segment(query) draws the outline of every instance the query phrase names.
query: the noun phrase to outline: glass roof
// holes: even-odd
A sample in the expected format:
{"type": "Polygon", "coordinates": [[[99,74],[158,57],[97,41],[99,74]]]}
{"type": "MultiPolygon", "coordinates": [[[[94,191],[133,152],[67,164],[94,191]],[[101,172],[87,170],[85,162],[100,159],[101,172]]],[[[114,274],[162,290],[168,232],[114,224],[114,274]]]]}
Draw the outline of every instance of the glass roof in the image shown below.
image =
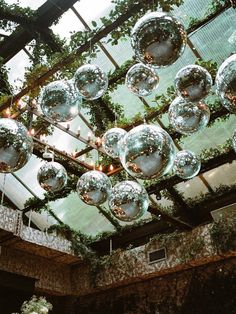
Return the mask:
{"type": "MultiPolygon", "coordinates": [[[[219,66],[235,49],[236,41],[236,11],[230,8],[189,36],[194,46],[204,60],[216,60],[219,66]]],[[[94,235],[106,231],[113,232],[116,228],[99,212],[98,208],[85,205],[78,197],[76,193],[72,193],[67,197],[49,203],[50,207],[60,220],[77,230],[89,235],[94,235]]],[[[6,176],[6,182],[4,187],[4,175],[0,174],[0,187],[19,209],[23,209],[26,200],[35,195],[42,199],[44,191],[37,182],[37,172],[43,160],[33,156],[27,165],[15,173],[26,186],[22,185],[11,173],[6,176]]],[[[203,150],[222,144],[231,137],[236,124],[236,117],[232,114],[228,120],[215,123],[210,127],[192,136],[187,137],[182,140],[181,147],[185,149],[189,149],[198,154],[203,150]]],[[[113,61],[100,49],[95,58],[90,61],[99,65],[106,73],[115,71],[115,62],[119,67],[126,61],[132,59],[133,55],[129,37],[119,40],[117,45],[113,46],[105,41],[110,37],[106,36],[101,42],[112,57],[113,61]]],[[[160,78],[160,84],[156,93],[144,99],[150,107],[156,107],[155,96],[163,94],[169,86],[173,85],[173,80],[177,71],[186,65],[195,63],[197,58],[193,51],[187,46],[183,55],[174,65],[157,71],[160,78]]],[[[92,21],[96,21],[98,26],[102,26],[100,18],[108,15],[114,4],[111,0],[82,0],[75,3],[74,8],[84,20],[89,27],[93,28],[92,21]]],[[[122,105],[125,117],[131,118],[138,113],[144,114],[144,104],[139,98],[129,93],[125,85],[121,83],[110,95],[113,101],[122,105]]],[[[173,14],[187,26],[192,18],[203,18],[212,0],[185,0],[184,4],[174,10],[173,14]]],[[[50,29],[61,38],[65,38],[68,44],[71,34],[87,29],[72,10],[70,9],[62,15],[57,24],[53,24],[50,29]]],[[[22,49],[5,65],[10,69],[9,80],[14,89],[14,93],[21,89],[24,80],[25,68],[31,64],[30,59],[22,49]]],[[[235,184],[236,163],[234,162],[214,169],[205,173],[204,176],[213,190],[221,184],[235,184]]],[[[70,154],[88,146],[55,127],[53,135],[47,137],[47,143],[70,154]]],[[[207,193],[208,189],[200,179],[197,177],[191,180],[176,185],[177,190],[182,193],[185,199],[207,193]]],[[[82,136],[86,137],[91,130],[78,116],[69,125],[71,131],[76,132],[80,126],[82,136]]],[[[44,215],[41,225],[38,213],[32,220],[42,229],[56,221],[44,215]]],[[[45,1],[22,0],[19,4],[24,7],[28,6],[34,10],[41,6],[45,1]]],[[[78,157],[79,161],[84,159],[88,163],[97,157],[97,153],[93,150],[90,157],[78,157]]],[[[173,202],[164,198],[157,202],[163,206],[171,206],[173,202]]],[[[90,118],[87,108],[82,108],[82,113],[89,122],[90,118]]],[[[168,127],[167,115],[163,115],[161,121],[168,127]]],[[[152,219],[149,213],[142,219],[147,220],[152,219]]],[[[7,3],[11,4],[16,2],[8,0],[7,3]]],[[[107,204],[103,207],[109,212],[107,204]]],[[[121,226],[125,224],[120,222],[121,226]]]]}

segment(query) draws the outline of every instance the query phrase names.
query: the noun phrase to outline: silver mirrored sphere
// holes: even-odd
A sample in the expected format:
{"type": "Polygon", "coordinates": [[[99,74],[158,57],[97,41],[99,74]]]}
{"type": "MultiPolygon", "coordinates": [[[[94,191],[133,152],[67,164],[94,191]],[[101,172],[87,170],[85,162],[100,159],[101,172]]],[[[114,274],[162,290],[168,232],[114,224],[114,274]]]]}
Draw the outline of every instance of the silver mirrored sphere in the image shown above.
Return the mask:
{"type": "Polygon", "coordinates": [[[99,171],[93,170],[87,172],[80,177],[77,184],[77,191],[80,198],[83,202],[89,205],[99,205],[105,202],[107,199],[110,193],[112,186],[109,178],[103,173],[99,171]]]}
{"type": "Polygon", "coordinates": [[[1,118],[0,121],[0,173],[9,173],[17,171],[21,168],[27,163],[31,156],[33,151],[33,141],[32,137],[28,133],[28,131],[25,126],[21,123],[9,118],[1,118]]]}
{"type": "Polygon", "coordinates": [[[168,66],[174,63],[183,53],[186,43],[187,37],[183,26],[175,17],[163,12],[152,12],[143,16],[135,25],[131,34],[131,44],[137,59],[141,62],[156,68],[168,66]]]}
{"type": "Polygon", "coordinates": [[[125,83],[130,92],[140,97],[144,97],[150,95],[158,86],[159,82],[159,78],[155,71],[149,67],[141,63],[138,63],[131,67],[128,71],[126,75],[126,78],[125,83]]]}
{"type": "Polygon", "coordinates": [[[59,122],[65,122],[70,121],[75,118],[78,114],[81,106],[82,99],[75,90],[73,82],[71,81],[59,80],[61,81],[55,81],[50,83],[42,88],[39,98],[39,103],[42,111],[44,115],[53,120],[59,122]]]}
{"type": "Polygon", "coordinates": [[[182,134],[186,134],[187,135],[195,133],[205,128],[209,121],[210,117],[210,111],[207,105],[201,102],[197,103],[190,102],[186,102],[183,98],[177,97],[171,104],[169,108],[168,115],[169,121],[173,128],[178,132],[182,134]]]}
{"type": "Polygon", "coordinates": [[[235,153],[236,153],[236,128],[233,133],[232,142],[235,153]]]}
{"type": "Polygon", "coordinates": [[[177,153],[174,161],[173,170],[174,173],[181,178],[186,179],[190,179],[194,177],[199,173],[201,166],[201,162],[197,156],[192,152],[187,150],[182,150],[177,153]]]}
{"type": "Polygon", "coordinates": [[[113,215],[120,220],[128,222],[140,218],[147,211],[149,204],[149,198],[147,193],[144,187],[142,187],[139,183],[132,181],[123,181],[113,186],[108,202],[110,210],[113,215]]]}
{"type": "Polygon", "coordinates": [[[103,147],[106,153],[110,156],[114,158],[118,158],[119,156],[119,141],[128,133],[123,129],[115,127],[110,129],[103,135],[102,142],[103,147]]]}
{"type": "Polygon", "coordinates": [[[160,177],[168,172],[171,168],[173,164],[175,153],[175,147],[173,142],[168,133],[159,127],[154,125],[148,125],[144,124],[136,127],[129,131],[121,141],[120,154],[120,160],[125,170],[134,177],[142,179],[151,179],[160,177]]]}
{"type": "Polygon", "coordinates": [[[82,66],[76,71],[76,72],[74,76],[74,81],[75,87],[78,92],[83,98],[88,100],[92,100],[96,99],[100,97],[106,92],[108,85],[108,78],[107,76],[100,67],[96,65],[87,64],[82,66]]]}
{"type": "Polygon", "coordinates": [[[186,101],[195,102],[199,101],[207,96],[212,86],[212,79],[210,74],[207,70],[200,66],[196,65],[188,65],[180,70],[177,74],[174,81],[174,85],[178,95],[185,99],[186,101]]]}
{"type": "Polygon", "coordinates": [[[236,113],[236,54],[233,54],[233,55],[226,59],[222,64],[219,69],[217,73],[215,83],[216,81],[216,90],[219,96],[224,107],[228,110],[233,113],[236,113]]]}
{"type": "Polygon", "coordinates": [[[66,186],[67,182],[67,173],[65,168],[60,164],[56,162],[46,162],[38,169],[37,179],[41,187],[48,192],[54,192],[58,191],[62,189],[66,186]]]}

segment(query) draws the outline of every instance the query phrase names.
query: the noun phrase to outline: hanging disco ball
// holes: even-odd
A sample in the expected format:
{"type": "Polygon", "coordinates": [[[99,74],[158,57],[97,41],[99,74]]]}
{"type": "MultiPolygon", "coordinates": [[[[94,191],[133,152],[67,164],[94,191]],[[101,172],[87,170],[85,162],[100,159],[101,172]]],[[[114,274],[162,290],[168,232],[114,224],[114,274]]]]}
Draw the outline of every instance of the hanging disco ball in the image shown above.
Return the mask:
{"type": "Polygon", "coordinates": [[[236,153],[236,128],[233,133],[232,142],[235,153],[236,153]]]}
{"type": "Polygon", "coordinates": [[[149,204],[149,200],[148,195],[145,189],[139,183],[132,181],[122,181],[113,187],[110,195],[108,203],[109,203],[109,207],[113,215],[120,220],[128,222],[128,221],[132,221],[141,217],[147,211],[149,204]]]}
{"type": "Polygon", "coordinates": [[[103,173],[99,171],[93,170],[87,172],[80,177],[77,184],[77,191],[81,200],[85,203],[89,205],[99,205],[105,202],[107,199],[110,193],[112,187],[111,184],[110,179],[103,173]]]}
{"type": "Polygon", "coordinates": [[[212,86],[212,79],[210,74],[207,70],[200,66],[196,65],[188,65],[180,70],[177,74],[174,81],[175,88],[179,96],[183,97],[187,101],[193,102],[197,102],[206,97],[210,90],[212,86]]]}
{"type": "Polygon", "coordinates": [[[41,91],[39,99],[40,106],[43,114],[49,118],[58,122],[65,122],[70,121],[75,118],[78,114],[81,106],[82,99],[76,92],[72,81],[59,80],[61,81],[55,81],[50,83],[44,87],[41,91]]]}
{"type": "Polygon", "coordinates": [[[65,168],[60,164],[56,162],[46,162],[40,167],[37,175],[37,179],[41,187],[48,192],[55,192],[60,190],[66,186],[67,182],[67,173],[65,168]]]}
{"type": "Polygon", "coordinates": [[[121,142],[120,157],[121,162],[126,171],[133,176],[137,178],[144,179],[149,179],[156,178],[160,177],[165,174],[171,169],[174,159],[175,151],[175,147],[173,142],[171,138],[168,133],[159,127],[154,125],[144,125],[146,124],[135,127],[127,133],[121,142]]]}
{"type": "Polygon", "coordinates": [[[103,147],[106,153],[110,156],[114,158],[118,158],[119,156],[119,141],[125,136],[127,132],[124,130],[120,128],[115,127],[110,129],[104,134],[102,139],[103,147]]]}
{"type": "Polygon", "coordinates": [[[31,156],[33,151],[33,140],[29,134],[25,126],[21,123],[9,118],[1,118],[0,121],[0,173],[9,173],[14,172],[20,169],[27,163],[31,156]]]}
{"type": "Polygon", "coordinates": [[[174,63],[183,53],[187,40],[187,36],[183,26],[177,19],[166,13],[162,12],[152,12],[143,16],[135,25],[131,34],[131,45],[138,60],[143,63],[158,68],[168,66],[174,63]]]}
{"type": "Polygon", "coordinates": [[[192,152],[187,150],[182,150],[177,153],[174,161],[173,170],[175,174],[181,178],[186,179],[190,179],[196,176],[199,172],[201,167],[201,163],[197,156],[192,152]]]}
{"type": "Polygon", "coordinates": [[[131,67],[128,71],[126,75],[126,78],[125,83],[130,92],[140,97],[144,97],[150,95],[158,86],[159,82],[159,78],[155,71],[149,67],[141,63],[138,63],[131,67]]]}
{"type": "Polygon", "coordinates": [[[187,135],[195,133],[204,128],[208,124],[210,117],[210,111],[207,105],[201,102],[197,103],[190,102],[186,102],[183,98],[177,97],[171,104],[169,108],[168,115],[169,121],[173,128],[178,132],[182,134],[186,134],[187,135]]]}
{"type": "Polygon", "coordinates": [[[104,94],[107,89],[108,85],[108,80],[107,76],[102,70],[99,66],[95,65],[87,64],[80,67],[79,67],[74,76],[74,81],[75,87],[79,94],[85,99],[89,100],[93,100],[99,98],[104,94]]]}
{"type": "Polygon", "coordinates": [[[218,71],[216,77],[216,90],[221,99],[221,101],[224,107],[228,110],[233,113],[236,113],[236,54],[234,54],[228,58],[223,62],[218,71]]]}

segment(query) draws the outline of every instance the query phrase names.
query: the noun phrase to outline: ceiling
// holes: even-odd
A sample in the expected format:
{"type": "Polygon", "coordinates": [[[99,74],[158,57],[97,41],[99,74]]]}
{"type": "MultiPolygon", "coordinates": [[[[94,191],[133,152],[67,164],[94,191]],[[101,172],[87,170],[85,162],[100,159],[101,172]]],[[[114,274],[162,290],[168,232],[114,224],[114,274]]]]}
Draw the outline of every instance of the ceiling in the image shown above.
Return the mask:
{"type": "MultiPolygon", "coordinates": [[[[211,60],[217,62],[218,66],[236,49],[236,11],[230,6],[201,23],[188,34],[190,42],[181,58],[175,64],[163,69],[158,70],[160,84],[156,93],[145,98],[145,103],[128,91],[124,83],[118,84],[116,88],[109,93],[113,102],[123,106],[124,116],[130,119],[138,113],[145,114],[145,106],[156,107],[155,97],[164,93],[169,86],[173,85],[173,80],[178,70],[186,65],[195,63],[198,57],[206,61],[211,60]]],[[[154,221],[156,226],[163,226],[163,220],[174,224],[187,218],[193,222],[202,223],[209,219],[209,213],[194,221],[194,217],[189,217],[188,208],[188,202],[210,193],[214,195],[220,185],[236,185],[236,168],[235,155],[226,154],[228,158],[215,160],[205,165],[201,175],[187,181],[175,180],[169,190],[171,197],[162,196],[161,200],[154,200],[163,210],[153,216],[152,209],[140,219],[145,224],[150,225],[154,221]],[[175,207],[176,203],[181,208],[172,222],[169,211],[165,214],[165,208],[175,207]],[[159,220],[153,219],[156,215],[159,220]]],[[[22,0],[18,3],[23,7],[29,7],[34,10],[38,9],[45,21],[47,28],[64,40],[65,45],[70,45],[71,35],[89,28],[93,28],[93,21],[97,22],[97,27],[102,25],[100,18],[108,15],[115,5],[111,0],[92,0],[70,1],[51,0],[45,1],[22,0]]],[[[116,232],[117,224],[124,227],[128,223],[118,222],[115,217],[111,222],[103,212],[110,212],[106,204],[101,208],[85,205],[79,198],[76,192],[72,192],[65,198],[59,199],[48,204],[55,216],[53,217],[46,212],[39,214],[31,213],[31,218],[35,225],[41,229],[59,222],[55,217],[82,233],[95,236],[102,232],[116,232]]],[[[13,100],[17,99],[24,88],[26,68],[32,66],[31,53],[31,47],[35,40],[35,32],[27,32],[23,26],[13,22],[11,30],[0,29],[1,38],[0,55],[6,61],[5,65],[9,70],[8,78],[12,89],[13,100]],[[20,39],[19,46],[9,41],[15,36],[14,40],[20,39]],[[4,40],[9,40],[8,46],[4,40]]],[[[37,182],[37,172],[43,160],[37,156],[33,155],[29,162],[21,169],[14,174],[0,175],[0,188],[11,202],[20,210],[24,210],[26,201],[31,197],[44,198],[44,191],[37,182]]],[[[75,151],[80,151],[88,147],[88,143],[84,143],[72,135],[81,127],[81,137],[87,139],[88,132],[92,132],[90,123],[91,117],[89,110],[87,107],[81,109],[81,115],[75,118],[70,124],[69,132],[65,123],[55,127],[53,134],[46,138],[47,143],[60,152],[67,152],[65,159],[69,168],[72,162],[70,156],[75,151]]],[[[179,144],[183,149],[189,149],[200,155],[204,149],[217,148],[231,138],[236,124],[236,116],[231,113],[228,119],[215,121],[212,126],[194,135],[182,138],[179,144]]],[[[107,73],[112,73],[116,71],[127,61],[133,59],[133,53],[128,36],[119,40],[117,45],[113,45],[108,41],[109,33],[104,32],[104,36],[101,35],[100,45],[96,57],[92,57],[91,63],[97,64],[107,73]]],[[[187,27],[192,19],[203,19],[206,15],[213,0],[185,0],[183,4],[175,8],[172,13],[187,27]]],[[[101,155],[96,149],[91,149],[90,156],[84,155],[77,157],[78,164],[80,169],[81,164],[90,165],[92,161],[99,159],[101,155]]],[[[168,128],[167,113],[154,122],[168,128]]],[[[152,196],[158,188],[154,183],[149,192],[152,196]]],[[[91,50],[92,40],[90,44],[82,45],[85,50],[91,50]]],[[[4,109],[10,105],[3,102],[0,108],[4,109]]],[[[68,61],[68,67],[73,74],[74,69],[68,61]]],[[[59,67],[53,77],[61,75],[59,67]]],[[[6,0],[6,4],[12,4],[17,2],[6,0]]],[[[89,53],[86,60],[90,59],[89,53]]]]}

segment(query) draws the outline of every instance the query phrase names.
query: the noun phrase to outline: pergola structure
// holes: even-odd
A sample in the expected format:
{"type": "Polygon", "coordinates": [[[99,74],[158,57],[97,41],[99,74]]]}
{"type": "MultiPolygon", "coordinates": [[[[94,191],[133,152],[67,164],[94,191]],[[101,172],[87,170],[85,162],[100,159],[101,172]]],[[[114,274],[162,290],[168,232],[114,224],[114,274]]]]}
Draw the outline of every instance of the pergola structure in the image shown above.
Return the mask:
{"type": "MultiPolygon", "coordinates": [[[[111,74],[109,83],[111,86],[123,80],[128,69],[120,65],[116,60],[117,53],[113,53],[112,49],[108,49],[104,43],[104,39],[147,6],[150,5],[150,1],[130,1],[125,11],[107,25],[104,25],[92,35],[90,39],[80,45],[73,51],[63,57],[65,50],[53,33],[51,26],[58,19],[69,10],[78,18],[78,23],[82,23],[85,30],[91,33],[91,25],[81,15],[79,9],[79,1],[73,0],[48,0],[34,12],[34,18],[22,16],[12,13],[3,6],[0,9],[0,19],[12,21],[18,25],[12,33],[8,35],[1,34],[0,53],[2,64],[6,64],[22,50],[32,59],[32,55],[26,46],[33,40],[39,41],[53,53],[60,53],[60,59],[43,73],[39,75],[28,85],[23,87],[16,93],[0,103],[0,111],[4,114],[8,108],[15,104],[23,97],[30,94],[36,89],[46,84],[55,75],[62,70],[70,66],[85,52],[90,51],[93,46],[97,44],[100,50],[113,66],[114,70],[111,74]],[[78,8],[74,5],[78,4],[78,8]]],[[[210,158],[202,161],[202,168],[197,178],[207,194],[212,196],[211,201],[203,196],[201,201],[189,203],[179,190],[178,185],[185,189],[186,181],[176,176],[171,176],[152,183],[147,188],[151,200],[149,210],[153,218],[148,217],[147,221],[135,227],[125,227],[108,213],[106,208],[98,206],[97,210],[112,227],[114,234],[108,238],[99,240],[91,245],[100,253],[106,253],[109,249],[109,242],[112,238],[113,248],[125,247],[130,244],[137,246],[144,243],[156,233],[169,232],[175,229],[190,230],[196,226],[209,222],[212,218],[210,214],[212,210],[233,204],[236,200],[235,189],[231,188],[223,194],[218,193],[217,186],[212,186],[208,179],[208,175],[216,171],[215,176],[220,176],[217,171],[222,167],[228,166],[228,173],[235,172],[235,163],[236,155],[231,146],[226,150],[210,158]],[[174,205],[175,211],[173,216],[160,205],[160,198],[164,189],[174,205]]],[[[79,177],[84,172],[93,168],[89,162],[81,157],[91,152],[98,151],[101,155],[105,153],[102,147],[96,144],[96,140],[90,140],[85,136],[70,127],[55,122],[41,114],[30,97],[28,105],[15,111],[10,117],[17,119],[26,111],[33,117],[39,117],[45,122],[50,124],[56,129],[79,142],[83,143],[83,148],[73,153],[62,150],[53,144],[53,139],[46,142],[40,138],[41,130],[35,130],[34,141],[34,155],[41,159],[46,146],[55,153],[55,161],[61,162],[69,174],[79,177]]],[[[199,32],[204,34],[204,29],[214,27],[214,21],[222,18],[222,27],[226,27],[230,22],[227,18],[227,14],[235,17],[234,1],[225,1],[219,8],[197,21],[187,28],[188,38],[187,44],[193,59],[202,61],[206,58],[195,42],[199,32]]],[[[168,131],[175,142],[177,149],[181,150],[180,134],[171,130],[163,117],[168,110],[168,105],[158,107],[146,114],[145,118],[148,123],[154,121],[168,131]]],[[[212,112],[209,122],[222,128],[227,122],[226,129],[235,122],[235,116],[231,116],[221,123],[220,118],[229,116],[229,111],[222,107],[212,112]]],[[[93,102],[99,105],[107,120],[114,124],[116,117],[116,113],[104,97],[93,102]]],[[[38,198],[37,194],[18,173],[7,176],[13,176],[31,196],[38,198]]],[[[87,116],[82,111],[78,117],[86,127],[94,134],[95,129],[87,116]]],[[[116,164],[115,170],[106,171],[109,176],[117,176],[122,170],[121,165],[116,164]]],[[[106,128],[101,120],[96,129],[96,136],[102,136],[106,128]]],[[[124,127],[128,130],[142,123],[144,119],[139,118],[124,127]]],[[[5,200],[10,207],[17,207],[5,189],[5,200]]],[[[229,54],[228,50],[220,54],[216,53],[217,61],[223,61],[222,56],[226,58],[229,54]]],[[[2,79],[1,89],[11,94],[7,83],[2,79]]],[[[151,100],[139,99],[144,107],[150,108],[151,100]]],[[[19,208],[24,214],[35,209],[28,206],[24,208],[19,208]]],[[[64,222],[54,210],[53,217],[59,223],[64,222]]],[[[177,13],[182,14],[181,7],[176,8],[173,14],[177,13]]],[[[189,182],[193,189],[196,184],[195,179],[189,182]]],[[[203,150],[199,139],[199,152],[203,150]]],[[[228,183],[229,186],[235,184],[235,180],[228,183]]],[[[91,225],[93,220],[92,214],[90,218],[91,225]]],[[[219,142],[215,138],[216,146],[219,142]]],[[[216,47],[219,51],[222,47],[216,47]]],[[[214,60],[214,54],[211,59],[214,60]]],[[[153,1],[155,5],[157,1],[153,1]]],[[[91,101],[91,109],[93,105],[91,101]]]]}

